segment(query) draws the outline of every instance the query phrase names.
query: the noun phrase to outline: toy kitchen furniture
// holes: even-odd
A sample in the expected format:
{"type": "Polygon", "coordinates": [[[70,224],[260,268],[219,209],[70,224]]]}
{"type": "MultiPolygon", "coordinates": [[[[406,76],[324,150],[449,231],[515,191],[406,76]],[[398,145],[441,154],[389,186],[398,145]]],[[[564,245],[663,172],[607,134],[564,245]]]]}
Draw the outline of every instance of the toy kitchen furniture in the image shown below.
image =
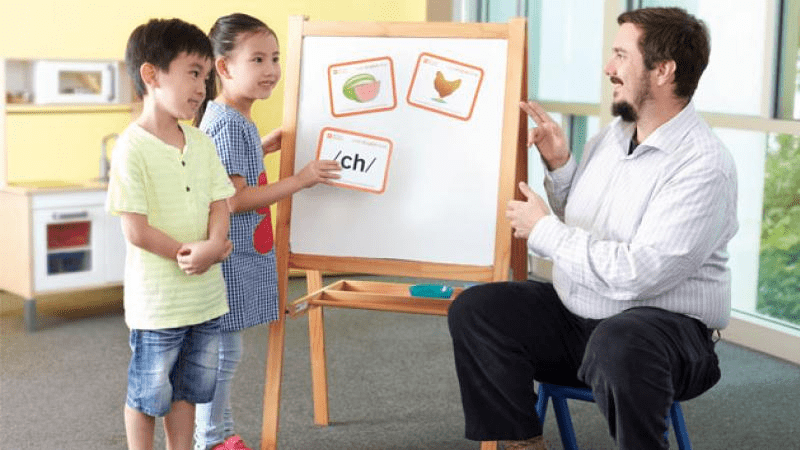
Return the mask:
{"type": "Polygon", "coordinates": [[[60,182],[34,182],[21,185],[9,185],[0,190],[0,289],[19,295],[24,298],[24,320],[27,331],[36,331],[36,297],[45,294],[102,288],[121,285],[124,273],[125,245],[118,217],[108,215],[105,211],[106,185],[101,183],[75,184],[60,182]]]}

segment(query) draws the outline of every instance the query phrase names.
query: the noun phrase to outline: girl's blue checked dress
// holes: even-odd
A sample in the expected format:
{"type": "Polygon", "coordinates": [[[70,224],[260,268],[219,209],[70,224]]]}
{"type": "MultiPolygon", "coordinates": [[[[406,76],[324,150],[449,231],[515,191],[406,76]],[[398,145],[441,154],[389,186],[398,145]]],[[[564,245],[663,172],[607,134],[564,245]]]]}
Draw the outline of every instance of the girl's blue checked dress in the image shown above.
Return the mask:
{"type": "MultiPolygon", "coordinates": [[[[277,275],[270,210],[268,206],[254,211],[231,214],[229,238],[233,244],[233,252],[221,265],[226,284],[230,312],[221,317],[221,331],[235,331],[278,319],[277,275]]],[[[209,101],[199,128],[212,138],[217,148],[217,152],[229,175],[238,175],[245,178],[249,186],[263,185],[267,183],[260,137],[256,126],[232,107],[209,101]]]]}

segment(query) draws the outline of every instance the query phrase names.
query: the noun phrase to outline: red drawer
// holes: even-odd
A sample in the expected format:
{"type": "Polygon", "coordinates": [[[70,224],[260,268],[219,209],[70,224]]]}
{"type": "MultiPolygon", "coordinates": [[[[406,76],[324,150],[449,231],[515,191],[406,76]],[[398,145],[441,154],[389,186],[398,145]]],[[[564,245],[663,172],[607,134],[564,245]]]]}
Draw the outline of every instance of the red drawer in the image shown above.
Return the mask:
{"type": "Polygon", "coordinates": [[[51,224],[47,225],[47,245],[48,249],[55,249],[82,246],[88,245],[90,234],[90,221],[83,222],[74,222],[51,224]]]}

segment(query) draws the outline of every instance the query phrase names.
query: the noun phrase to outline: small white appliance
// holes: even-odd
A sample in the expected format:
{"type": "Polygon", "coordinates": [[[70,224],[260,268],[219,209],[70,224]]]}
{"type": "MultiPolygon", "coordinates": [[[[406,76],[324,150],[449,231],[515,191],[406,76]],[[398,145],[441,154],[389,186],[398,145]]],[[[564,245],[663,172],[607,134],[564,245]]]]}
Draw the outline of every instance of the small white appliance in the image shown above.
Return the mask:
{"type": "Polygon", "coordinates": [[[120,64],[115,61],[67,61],[42,60],[33,62],[33,102],[40,104],[99,103],[115,103],[119,101],[119,86],[120,64]]]}

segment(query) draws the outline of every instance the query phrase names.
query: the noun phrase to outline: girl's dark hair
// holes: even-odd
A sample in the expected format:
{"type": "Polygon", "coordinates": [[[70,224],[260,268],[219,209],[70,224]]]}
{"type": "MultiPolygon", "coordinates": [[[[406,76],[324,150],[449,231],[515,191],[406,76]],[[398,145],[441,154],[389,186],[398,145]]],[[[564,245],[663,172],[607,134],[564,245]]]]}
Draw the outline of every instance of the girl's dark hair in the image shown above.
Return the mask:
{"type": "MultiPolygon", "coordinates": [[[[221,17],[215,22],[210,31],[208,37],[210,40],[213,51],[214,58],[226,56],[235,48],[239,35],[246,33],[252,33],[265,32],[277,39],[275,32],[261,20],[243,13],[236,13],[221,17]]],[[[216,97],[218,92],[217,90],[216,77],[210,76],[206,83],[206,98],[203,102],[198,111],[194,123],[198,127],[206,110],[208,101],[216,97]]],[[[215,72],[215,67],[211,72],[215,72]]]]}
{"type": "Polygon", "coordinates": [[[644,64],[647,70],[652,70],[658,62],[673,60],[676,64],[674,93],[678,97],[690,100],[709,61],[710,49],[710,38],[705,24],[682,9],[681,8],[647,8],[625,12],[618,17],[618,24],[630,23],[639,27],[643,31],[638,45],[644,57],[644,64]]]}
{"type": "Polygon", "coordinates": [[[213,50],[209,39],[199,27],[176,18],[174,19],[152,19],[146,23],[137,27],[130,35],[126,47],[125,60],[128,72],[133,81],[137,95],[141,98],[146,92],[146,87],[141,77],[140,68],[144,63],[149,63],[164,71],[168,71],[170,63],[183,52],[209,58],[213,61],[213,50]]]}

